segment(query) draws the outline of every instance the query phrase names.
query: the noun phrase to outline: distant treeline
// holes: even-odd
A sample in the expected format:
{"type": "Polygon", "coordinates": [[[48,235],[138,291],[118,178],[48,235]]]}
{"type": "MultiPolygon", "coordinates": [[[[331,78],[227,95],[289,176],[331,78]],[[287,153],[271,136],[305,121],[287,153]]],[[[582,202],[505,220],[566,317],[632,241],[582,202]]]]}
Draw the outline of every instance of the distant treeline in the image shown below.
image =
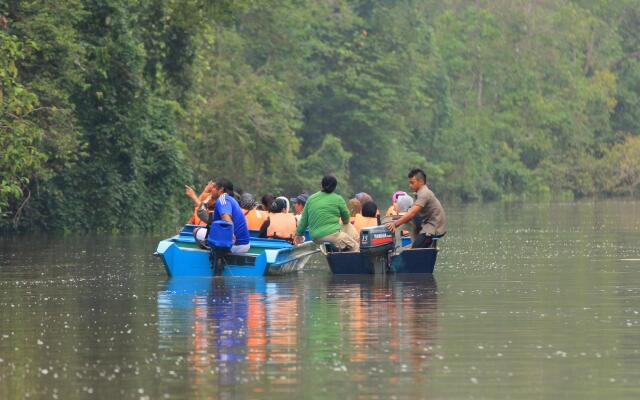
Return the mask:
{"type": "Polygon", "coordinates": [[[323,173],[334,173],[340,179],[339,190],[345,197],[362,190],[373,194],[384,207],[394,189],[406,189],[406,172],[415,165],[426,169],[430,184],[441,198],[460,201],[639,194],[640,183],[640,1],[634,0],[167,0],[0,0],[0,230],[126,230],[151,229],[180,223],[190,211],[183,184],[202,185],[212,177],[224,176],[251,193],[297,194],[302,190],[316,191],[323,173]]]}

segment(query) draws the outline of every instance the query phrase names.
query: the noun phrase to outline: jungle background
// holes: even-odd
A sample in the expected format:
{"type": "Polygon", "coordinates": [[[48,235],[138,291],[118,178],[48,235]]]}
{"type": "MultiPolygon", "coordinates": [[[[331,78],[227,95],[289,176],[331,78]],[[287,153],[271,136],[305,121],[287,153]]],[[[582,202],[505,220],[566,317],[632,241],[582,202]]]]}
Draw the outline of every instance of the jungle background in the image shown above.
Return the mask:
{"type": "Polygon", "coordinates": [[[228,177],[238,187],[257,195],[267,192],[292,196],[305,189],[315,193],[322,175],[331,172],[339,178],[339,192],[348,198],[360,190],[371,193],[382,208],[394,190],[406,188],[406,173],[413,166],[423,167],[436,194],[446,202],[570,199],[589,196],[638,196],[640,189],[640,0],[84,0],[0,1],[0,231],[46,230],[114,232],[159,229],[185,221],[191,203],[184,195],[184,183],[200,189],[211,177],[228,177]]]}

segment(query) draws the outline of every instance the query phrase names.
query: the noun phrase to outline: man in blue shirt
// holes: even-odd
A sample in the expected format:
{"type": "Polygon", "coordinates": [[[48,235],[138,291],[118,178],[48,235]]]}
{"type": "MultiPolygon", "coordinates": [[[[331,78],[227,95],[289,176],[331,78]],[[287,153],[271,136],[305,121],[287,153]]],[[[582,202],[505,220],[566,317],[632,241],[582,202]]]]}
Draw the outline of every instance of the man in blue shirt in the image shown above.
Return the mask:
{"type": "MultiPolygon", "coordinates": [[[[212,217],[212,222],[223,220],[230,222],[233,226],[234,237],[234,243],[230,251],[235,254],[244,253],[248,252],[250,247],[249,241],[250,237],[245,217],[242,209],[234,197],[233,184],[228,180],[224,178],[219,178],[215,180],[211,192],[212,198],[215,199],[215,205],[212,217]]],[[[204,236],[204,229],[201,229],[194,233],[197,240],[205,240],[197,236],[204,236]]]]}

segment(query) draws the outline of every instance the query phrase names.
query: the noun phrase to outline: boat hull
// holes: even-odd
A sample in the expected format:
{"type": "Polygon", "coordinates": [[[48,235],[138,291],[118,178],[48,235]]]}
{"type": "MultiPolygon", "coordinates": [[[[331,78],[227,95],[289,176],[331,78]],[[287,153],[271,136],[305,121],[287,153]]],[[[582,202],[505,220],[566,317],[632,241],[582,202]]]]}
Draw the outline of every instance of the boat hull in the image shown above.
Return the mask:
{"type": "MultiPolygon", "coordinates": [[[[251,238],[249,252],[245,254],[229,255],[222,258],[220,276],[261,276],[267,274],[277,275],[294,272],[303,268],[313,254],[319,251],[318,247],[312,242],[308,242],[295,246],[286,241],[274,239],[251,238]]],[[[192,227],[186,226],[178,235],[161,241],[158,245],[156,253],[162,260],[167,274],[172,277],[183,276],[199,276],[206,277],[215,275],[211,265],[209,250],[200,248],[193,237],[192,232],[192,227]]]]}
{"type": "Polygon", "coordinates": [[[387,254],[377,255],[369,254],[362,252],[330,252],[326,254],[327,259],[330,269],[333,274],[375,274],[398,273],[411,273],[432,274],[434,270],[437,257],[438,250],[433,248],[425,249],[408,249],[397,255],[391,256],[390,261],[387,254]]]}

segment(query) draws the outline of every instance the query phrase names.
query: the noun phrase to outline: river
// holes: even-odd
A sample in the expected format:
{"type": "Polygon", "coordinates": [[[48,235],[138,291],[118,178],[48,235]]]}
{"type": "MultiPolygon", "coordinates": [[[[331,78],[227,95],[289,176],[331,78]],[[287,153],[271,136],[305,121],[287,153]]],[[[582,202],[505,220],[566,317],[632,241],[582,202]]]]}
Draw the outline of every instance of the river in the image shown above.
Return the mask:
{"type": "Polygon", "coordinates": [[[640,399],[640,201],[606,200],[542,204],[478,204],[448,208],[449,227],[433,276],[391,276],[333,277],[320,256],[305,271],[292,276],[255,278],[168,279],[159,259],[152,255],[160,236],[37,236],[0,238],[0,399],[229,399],[234,398],[403,399],[640,399]]]}

